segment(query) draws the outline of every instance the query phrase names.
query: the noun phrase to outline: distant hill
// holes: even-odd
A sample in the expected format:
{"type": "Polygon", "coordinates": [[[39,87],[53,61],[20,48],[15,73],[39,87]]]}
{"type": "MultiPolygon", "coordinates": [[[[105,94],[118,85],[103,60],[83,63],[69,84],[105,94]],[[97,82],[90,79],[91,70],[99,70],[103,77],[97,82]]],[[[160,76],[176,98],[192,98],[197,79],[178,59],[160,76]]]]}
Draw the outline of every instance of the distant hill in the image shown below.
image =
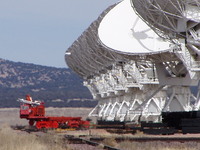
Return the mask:
{"type": "Polygon", "coordinates": [[[18,107],[19,103],[16,100],[19,98],[25,98],[25,94],[29,94],[36,100],[41,100],[45,102],[46,106],[67,107],[91,107],[95,106],[97,102],[93,100],[91,95],[88,89],[82,85],[82,80],[68,68],[60,68],[50,67],[32,64],[18,62],[14,62],[2,59],[0,59],[0,107],[18,107]]]}

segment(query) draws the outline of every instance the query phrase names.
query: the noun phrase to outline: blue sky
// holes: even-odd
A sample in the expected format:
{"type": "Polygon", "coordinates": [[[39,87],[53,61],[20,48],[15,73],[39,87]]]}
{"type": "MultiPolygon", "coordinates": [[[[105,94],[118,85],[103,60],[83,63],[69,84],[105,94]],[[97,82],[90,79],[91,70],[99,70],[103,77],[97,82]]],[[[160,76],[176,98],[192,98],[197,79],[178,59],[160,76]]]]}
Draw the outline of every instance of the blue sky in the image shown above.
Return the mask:
{"type": "Polygon", "coordinates": [[[59,67],[67,67],[65,63],[64,56],[66,50],[97,17],[104,10],[109,6],[121,0],[51,0],[0,0],[0,58],[18,62],[22,62],[31,63],[48,66],[59,67]]]}

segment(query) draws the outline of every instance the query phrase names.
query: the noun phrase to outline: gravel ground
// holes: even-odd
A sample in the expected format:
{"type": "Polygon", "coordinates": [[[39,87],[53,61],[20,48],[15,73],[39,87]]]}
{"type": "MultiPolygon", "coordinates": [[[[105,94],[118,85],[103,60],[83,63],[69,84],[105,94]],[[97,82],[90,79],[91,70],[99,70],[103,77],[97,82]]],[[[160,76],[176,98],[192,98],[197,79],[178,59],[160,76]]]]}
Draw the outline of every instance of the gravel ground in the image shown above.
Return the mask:
{"type": "MultiPolygon", "coordinates": [[[[19,116],[19,108],[1,108],[0,111],[0,119],[1,117],[0,123],[0,127],[4,125],[13,125],[11,126],[19,125],[23,126],[24,125],[28,125],[28,121],[25,119],[20,119],[19,116]]],[[[79,116],[83,117],[83,119],[87,118],[87,116],[91,110],[91,108],[47,108],[46,111],[46,115],[51,116],[75,116],[75,117],[79,116]]],[[[98,130],[94,129],[89,129],[91,130],[73,131],[67,131],[63,133],[60,133],[60,135],[74,135],[76,136],[83,135],[101,136],[114,137],[119,136],[121,135],[117,135],[109,133],[105,130],[101,129],[98,130]]],[[[68,143],[72,150],[102,150],[104,149],[100,146],[96,147],[85,144],[70,144],[68,143]]],[[[173,135],[168,135],[170,136],[163,135],[165,136],[160,135],[159,137],[200,137],[200,134],[184,134],[186,135],[180,134],[177,134],[173,135]]],[[[130,134],[123,135],[121,136],[128,137],[157,137],[159,136],[153,135],[146,135],[142,133],[138,133],[134,135],[130,134]]],[[[31,133],[34,134],[38,134],[42,136],[45,133],[31,133]]],[[[15,131],[19,133],[23,131],[15,131]]],[[[27,132],[23,132],[24,134],[28,134],[27,132]]],[[[182,145],[180,142],[179,145],[182,145]]]]}
{"type": "Polygon", "coordinates": [[[69,144],[70,147],[74,150],[103,150],[103,148],[93,146],[85,144],[69,144]]]}

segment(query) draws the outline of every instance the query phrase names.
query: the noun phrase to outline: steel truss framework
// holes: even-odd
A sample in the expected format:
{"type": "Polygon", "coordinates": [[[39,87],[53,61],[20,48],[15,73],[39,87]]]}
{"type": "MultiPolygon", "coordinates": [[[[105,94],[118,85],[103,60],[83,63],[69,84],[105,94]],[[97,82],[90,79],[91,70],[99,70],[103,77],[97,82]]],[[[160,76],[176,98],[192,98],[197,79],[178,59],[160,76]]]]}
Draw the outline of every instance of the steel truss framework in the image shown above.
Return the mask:
{"type": "Polygon", "coordinates": [[[107,14],[118,4],[111,6],[101,14],[97,20],[93,22],[90,26],[72,45],[67,51],[65,56],[67,65],[84,79],[84,85],[88,87],[94,98],[99,100],[98,104],[91,112],[88,116],[95,116],[103,120],[137,121],[159,121],[161,112],[164,111],[181,111],[198,110],[200,106],[199,95],[195,96],[190,92],[190,86],[197,86],[199,81],[200,73],[200,46],[199,42],[200,38],[200,2],[196,0],[164,0],[139,0],[131,0],[130,4],[138,16],[147,24],[164,40],[169,40],[171,44],[168,51],[157,53],[136,55],[132,54],[121,53],[110,48],[102,43],[98,36],[98,28],[100,23],[107,14]]]}

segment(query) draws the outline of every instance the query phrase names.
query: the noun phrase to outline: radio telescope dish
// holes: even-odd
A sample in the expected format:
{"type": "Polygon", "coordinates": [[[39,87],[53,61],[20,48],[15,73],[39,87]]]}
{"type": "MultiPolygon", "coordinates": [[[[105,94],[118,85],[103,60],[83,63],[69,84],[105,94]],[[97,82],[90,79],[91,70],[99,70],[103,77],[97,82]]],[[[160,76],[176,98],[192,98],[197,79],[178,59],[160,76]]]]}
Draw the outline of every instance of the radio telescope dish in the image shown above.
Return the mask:
{"type": "Polygon", "coordinates": [[[84,79],[84,85],[88,87],[94,98],[99,101],[97,106],[91,111],[90,116],[95,116],[101,120],[112,121],[116,120],[123,121],[159,121],[161,112],[164,111],[183,111],[198,110],[200,107],[200,93],[196,97],[191,93],[190,86],[197,86],[200,78],[200,22],[200,16],[199,1],[187,0],[183,1],[177,0],[123,0],[122,2],[112,5],[101,14],[82,34],[69,48],[65,54],[65,58],[67,65],[84,79]]]}
{"type": "Polygon", "coordinates": [[[190,29],[196,27],[194,28],[199,28],[200,16],[199,10],[200,5],[200,1],[198,0],[152,0],[131,0],[133,7],[141,18],[150,26],[161,36],[164,38],[170,39],[171,40],[175,38],[186,38],[187,35],[186,35],[189,30],[190,29]]]}
{"type": "Polygon", "coordinates": [[[98,30],[98,34],[101,41],[104,45],[120,53],[127,53],[131,55],[144,54],[148,54],[146,53],[152,54],[169,50],[169,42],[164,41],[140,18],[135,13],[130,4],[130,2],[125,0],[126,1],[123,1],[118,5],[110,11],[108,13],[103,19],[100,24],[98,30]]]}

